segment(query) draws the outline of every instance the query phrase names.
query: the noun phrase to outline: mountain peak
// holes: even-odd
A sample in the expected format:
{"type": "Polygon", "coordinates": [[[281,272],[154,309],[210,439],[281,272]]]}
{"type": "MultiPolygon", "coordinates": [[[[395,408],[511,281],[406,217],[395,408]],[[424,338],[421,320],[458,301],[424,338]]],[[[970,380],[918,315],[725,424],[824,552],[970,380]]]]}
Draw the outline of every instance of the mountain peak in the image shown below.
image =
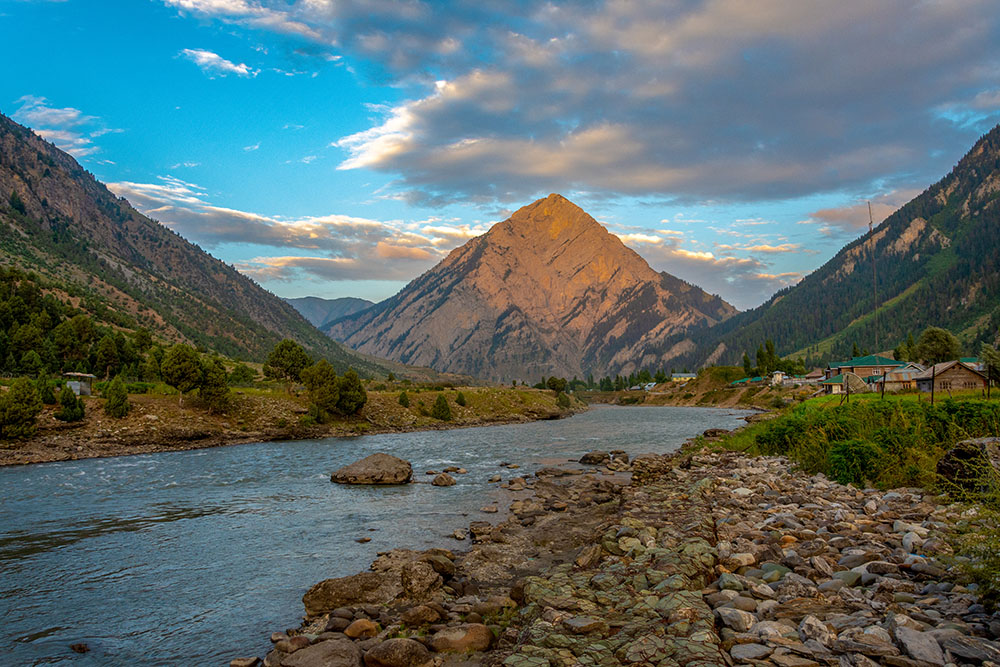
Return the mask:
{"type": "Polygon", "coordinates": [[[653,366],[665,364],[672,354],[666,341],[692,328],[720,321],[735,312],[729,304],[675,278],[654,272],[645,261],[578,206],[557,193],[524,206],[482,236],[472,239],[392,298],[365,311],[332,323],[329,333],[359,350],[442,370],[455,371],[495,380],[525,379],[545,375],[573,376],[629,372],[640,362],[653,366]]]}

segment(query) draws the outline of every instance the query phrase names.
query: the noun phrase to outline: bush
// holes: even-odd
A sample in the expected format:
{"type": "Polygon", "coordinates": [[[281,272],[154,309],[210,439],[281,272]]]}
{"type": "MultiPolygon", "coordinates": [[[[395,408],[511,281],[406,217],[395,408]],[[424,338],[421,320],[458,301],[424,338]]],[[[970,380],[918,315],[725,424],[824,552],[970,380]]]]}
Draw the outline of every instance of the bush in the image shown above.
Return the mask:
{"type": "Polygon", "coordinates": [[[60,410],[54,415],[56,419],[66,422],[73,422],[83,420],[85,411],[83,402],[68,386],[64,386],[59,395],[60,410]]]}
{"type": "Polygon", "coordinates": [[[430,412],[430,416],[441,421],[450,421],[452,418],[451,410],[448,401],[444,394],[439,394],[430,412]]]}
{"type": "Polygon", "coordinates": [[[566,393],[560,392],[557,396],[556,402],[557,406],[564,409],[568,409],[570,407],[571,403],[569,396],[566,393]]]}
{"type": "Polygon", "coordinates": [[[858,439],[834,442],[829,449],[829,462],[830,476],[837,481],[844,484],[850,483],[860,487],[864,485],[867,481],[876,479],[884,464],[885,451],[877,444],[868,440],[858,439]]]}
{"type": "Polygon", "coordinates": [[[217,356],[204,360],[202,371],[202,377],[199,389],[199,396],[209,410],[214,413],[224,412],[229,408],[230,389],[228,383],[228,377],[222,361],[217,356]]]}
{"type": "Polygon", "coordinates": [[[128,400],[128,394],[125,384],[120,375],[110,383],[105,392],[105,397],[104,412],[109,416],[116,418],[123,418],[129,413],[131,406],[128,400]]]}
{"type": "Polygon", "coordinates": [[[241,386],[239,387],[250,386],[257,378],[257,374],[252,368],[241,362],[234,366],[228,377],[228,383],[232,386],[241,386]]]}
{"type": "Polygon", "coordinates": [[[465,407],[467,403],[465,395],[461,392],[458,392],[455,402],[458,406],[465,407]]]}
{"type": "Polygon", "coordinates": [[[43,404],[33,383],[27,378],[18,378],[11,385],[8,391],[0,395],[0,439],[23,439],[32,437],[36,430],[36,418],[43,408],[43,404]]]}
{"type": "Polygon", "coordinates": [[[39,397],[43,404],[48,405],[54,405],[58,403],[51,383],[48,378],[41,374],[36,381],[36,387],[39,397]]]}
{"type": "Polygon", "coordinates": [[[399,405],[403,406],[405,408],[410,408],[410,401],[406,391],[402,391],[399,396],[398,401],[399,405]]]}

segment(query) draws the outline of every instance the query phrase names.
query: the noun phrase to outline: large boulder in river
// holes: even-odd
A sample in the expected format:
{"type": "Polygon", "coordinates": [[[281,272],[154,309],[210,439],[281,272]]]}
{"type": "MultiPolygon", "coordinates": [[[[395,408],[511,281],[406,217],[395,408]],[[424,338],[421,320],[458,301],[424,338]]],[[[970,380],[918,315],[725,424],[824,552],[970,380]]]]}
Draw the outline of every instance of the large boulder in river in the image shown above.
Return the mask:
{"type": "Polygon", "coordinates": [[[303,597],[303,602],[308,616],[316,616],[339,608],[355,606],[362,604],[384,604],[396,598],[402,591],[399,575],[386,572],[363,572],[351,576],[327,579],[311,587],[303,597]]]}
{"type": "Polygon", "coordinates": [[[373,484],[382,485],[403,484],[410,483],[412,476],[412,467],[410,463],[402,459],[383,453],[376,453],[342,468],[331,474],[331,481],[343,484],[373,484]]]}

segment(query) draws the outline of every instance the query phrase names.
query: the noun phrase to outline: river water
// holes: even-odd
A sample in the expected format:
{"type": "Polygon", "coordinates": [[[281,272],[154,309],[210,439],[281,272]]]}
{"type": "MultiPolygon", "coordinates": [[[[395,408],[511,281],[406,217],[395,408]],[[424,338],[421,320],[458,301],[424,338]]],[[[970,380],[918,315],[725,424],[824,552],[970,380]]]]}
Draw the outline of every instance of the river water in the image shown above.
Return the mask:
{"type": "Polygon", "coordinates": [[[600,406],[566,420],[454,430],[244,445],[200,450],[0,468],[0,654],[4,664],[143,665],[223,665],[240,655],[264,655],[270,631],[299,625],[304,590],[321,579],[364,571],[379,551],[397,547],[463,546],[445,536],[473,521],[492,518],[477,511],[502,493],[486,480],[499,471],[505,478],[530,473],[540,465],[575,459],[591,449],[622,449],[629,453],[668,452],[708,427],[735,428],[747,412],[727,409],[600,406]],[[328,481],[332,470],[380,450],[412,461],[417,481],[429,481],[424,472],[452,465],[467,468],[455,487],[437,488],[425,483],[396,487],[340,486],[328,481]],[[70,652],[69,644],[85,641],[92,651],[81,656],[70,652]],[[517,462],[520,470],[500,469],[502,462],[517,462]],[[354,541],[369,536],[367,545],[354,541]]]}

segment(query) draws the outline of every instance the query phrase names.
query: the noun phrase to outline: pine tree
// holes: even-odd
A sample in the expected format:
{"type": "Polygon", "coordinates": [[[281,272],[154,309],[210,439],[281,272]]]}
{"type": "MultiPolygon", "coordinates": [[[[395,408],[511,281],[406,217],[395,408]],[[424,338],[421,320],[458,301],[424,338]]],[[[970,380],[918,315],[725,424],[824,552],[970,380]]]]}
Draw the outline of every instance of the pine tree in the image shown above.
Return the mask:
{"type": "Polygon", "coordinates": [[[443,394],[439,394],[432,408],[430,415],[434,418],[443,421],[450,421],[452,418],[451,410],[445,395],[443,394]]]}
{"type": "Polygon", "coordinates": [[[121,375],[117,375],[107,387],[104,393],[105,398],[104,411],[106,415],[116,418],[123,418],[130,412],[131,405],[128,399],[127,389],[121,375]]]}
{"type": "Polygon", "coordinates": [[[352,415],[357,413],[363,408],[367,401],[367,393],[358,375],[353,369],[349,369],[339,381],[339,386],[340,396],[337,402],[337,407],[340,412],[346,415],[352,415]]]}
{"type": "Polygon", "coordinates": [[[465,407],[467,404],[466,397],[462,392],[458,392],[455,401],[458,406],[465,407]]]}
{"type": "Polygon", "coordinates": [[[7,439],[22,439],[29,438],[34,435],[36,428],[35,419],[44,407],[33,383],[27,378],[18,378],[11,385],[7,392],[0,394],[0,438],[7,439]]]}
{"type": "Polygon", "coordinates": [[[410,408],[410,403],[409,398],[405,390],[400,393],[398,400],[398,404],[405,408],[410,408]]]}
{"type": "Polygon", "coordinates": [[[56,412],[55,418],[62,421],[69,422],[81,421],[84,417],[84,405],[82,399],[78,398],[69,386],[64,386],[59,395],[60,410],[56,412]]]}

